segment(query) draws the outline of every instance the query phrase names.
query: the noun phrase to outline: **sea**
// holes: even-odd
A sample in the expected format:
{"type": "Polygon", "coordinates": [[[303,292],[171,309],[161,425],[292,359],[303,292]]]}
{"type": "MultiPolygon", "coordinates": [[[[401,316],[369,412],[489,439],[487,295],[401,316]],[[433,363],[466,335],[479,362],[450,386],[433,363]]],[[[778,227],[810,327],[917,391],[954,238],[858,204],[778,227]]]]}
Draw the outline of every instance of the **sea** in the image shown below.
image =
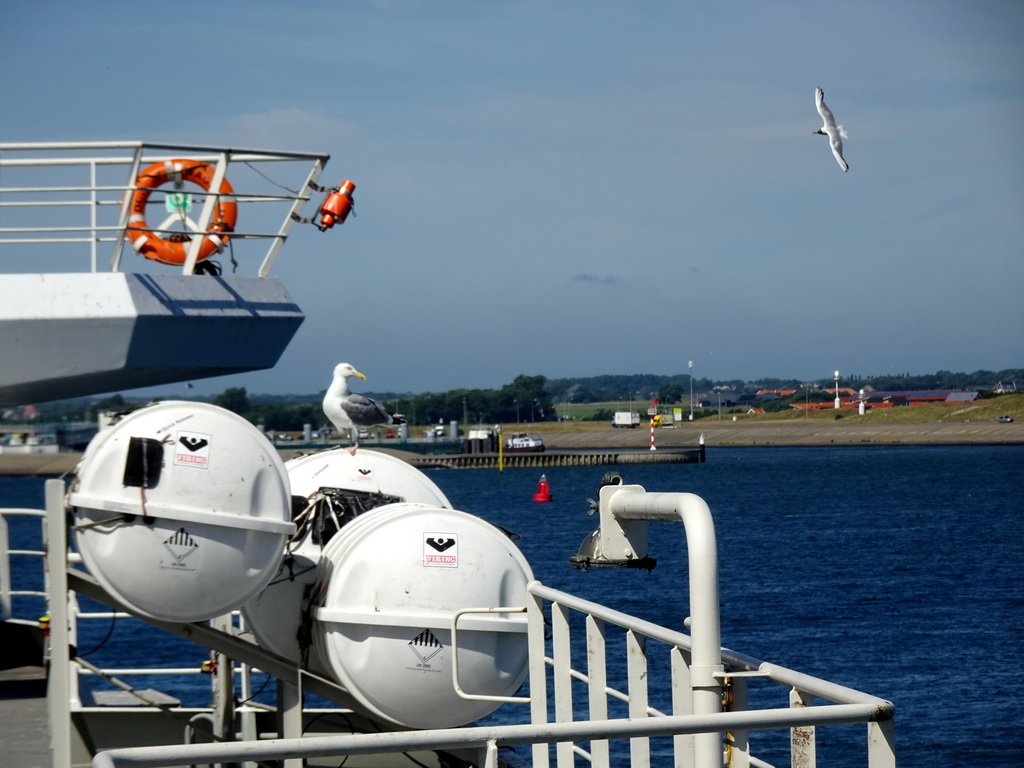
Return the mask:
{"type": "MultiPolygon", "coordinates": [[[[897,759],[900,766],[1016,766],[1024,764],[1024,663],[1024,446],[959,446],[736,447],[708,449],[706,463],[543,470],[553,497],[547,504],[533,501],[542,470],[432,470],[427,473],[456,507],[513,532],[536,577],[544,583],[662,625],[682,629],[688,605],[685,537],[680,523],[650,523],[650,555],[658,561],[654,570],[571,568],[569,558],[598,523],[589,506],[606,471],[620,471],[623,481],[655,491],[696,493],[708,503],[714,516],[719,555],[722,641],[728,648],[895,702],[897,759]]],[[[139,644],[126,628],[103,619],[81,637],[79,650],[97,665],[197,664],[203,651],[181,640],[139,644]]],[[[866,727],[853,725],[818,728],[818,766],[866,766],[866,727]]],[[[0,505],[42,507],[42,478],[0,477],[0,505]]],[[[755,755],[775,765],[785,765],[783,735],[754,733],[751,738],[755,755]]],[[[196,696],[208,697],[209,681],[195,677],[196,696]]],[[[655,746],[654,764],[670,765],[666,752],[655,746]]],[[[26,530],[23,520],[12,526],[13,545],[26,530]]],[[[491,717],[501,723],[503,707],[491,717]]]]}

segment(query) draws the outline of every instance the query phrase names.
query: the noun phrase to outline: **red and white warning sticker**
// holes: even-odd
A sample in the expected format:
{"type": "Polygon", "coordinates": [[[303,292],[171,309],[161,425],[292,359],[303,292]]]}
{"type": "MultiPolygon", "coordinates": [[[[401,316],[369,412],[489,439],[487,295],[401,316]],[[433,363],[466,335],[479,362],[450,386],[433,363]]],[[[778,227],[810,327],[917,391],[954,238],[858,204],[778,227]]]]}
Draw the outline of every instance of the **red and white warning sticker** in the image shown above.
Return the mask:
{"type": "Polygon", "coordinates": [[[428,567],[446,567],[457,568],[459,564],[458,541],[458,533],[423,532],[423,566],[428,567]]]}
{"type": "Polygon", "coordinates": [[[174,459],[174,465],[188,466],[206,469],[209,463],[212,435],[194,432],[178,431],[175,442],[174,459]]]}

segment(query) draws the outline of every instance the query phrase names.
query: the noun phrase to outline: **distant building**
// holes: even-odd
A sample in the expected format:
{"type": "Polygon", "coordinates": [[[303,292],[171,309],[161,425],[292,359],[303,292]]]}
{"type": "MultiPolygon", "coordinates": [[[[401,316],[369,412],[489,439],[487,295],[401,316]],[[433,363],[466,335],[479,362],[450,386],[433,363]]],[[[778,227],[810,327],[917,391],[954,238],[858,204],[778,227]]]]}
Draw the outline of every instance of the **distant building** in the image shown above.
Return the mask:
{"type": "Polygon", "coordinates": [[[837,389],[833,387],[824,389],[825,392],[833,396],[833,397],[838,393],[840,397],[856,397],[858,393],[855,389],[841,387],[837,389]]]}
{"type": "MultiPolygon", "coordinates": [[[[846,388],[840,388],[840,408],[858,408],[863,401],[866,409],[875,409],[943,403],[969,403],[978,399],[978,393],[974,391],[952,390],[869,391],[865,389],[862,394],[846,388]]],[[[834,409],[834,401],[814,403],[792,403],[794,409],[834,409]]],[[[836,389],[828,389],[829,394],[835,394],[836,389]]]]}

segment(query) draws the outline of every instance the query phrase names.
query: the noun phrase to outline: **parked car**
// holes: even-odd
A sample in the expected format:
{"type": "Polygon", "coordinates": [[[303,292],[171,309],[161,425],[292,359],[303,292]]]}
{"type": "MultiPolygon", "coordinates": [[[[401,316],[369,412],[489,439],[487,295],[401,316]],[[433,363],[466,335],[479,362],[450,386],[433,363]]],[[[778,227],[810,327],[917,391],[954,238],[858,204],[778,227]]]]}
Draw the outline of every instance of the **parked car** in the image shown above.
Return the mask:
{"type": "Polygon", "coordinates": [[[1009,415],[1003,415],[998,417],[998,421],[1002,423],[1010,423],[1014,421],[1013,417],[1009,415]]]}

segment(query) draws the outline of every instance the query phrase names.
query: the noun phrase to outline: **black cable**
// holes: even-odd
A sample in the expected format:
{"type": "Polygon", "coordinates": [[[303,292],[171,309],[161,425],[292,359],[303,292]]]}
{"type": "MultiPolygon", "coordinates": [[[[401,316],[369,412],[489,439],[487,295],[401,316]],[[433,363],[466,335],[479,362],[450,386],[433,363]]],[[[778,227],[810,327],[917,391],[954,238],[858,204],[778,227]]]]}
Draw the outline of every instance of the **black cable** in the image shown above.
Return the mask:
{"type": "MultiPolygon", "coordinates": [[[[371,721],[370,722],[377,727],[375,731],[363,730],[357,731],[352,722],[347,716],[342,713],[336,712],[325,712],[312,718],[304,727],[301,734],[304,736],[311,726],[318,720],[325,717],[333,716],[337,716],[344,720],[350,734],[354,735],[358,733],[383,733],[383,731],[378,723],[371,721]]],[[[429,768],[431,767],[417,760],[408,753],[404,752],[402,754],[418,767],[423,768],[429,768]]],[[[346,755],[342,762],[338,764],[337,768],[343,768],[350,756],[346,755]]],[[[443,753],[438,752],[439,759],[443,753]]]]}
{"type": "Polygon", "coordinates": [[[404,752],[403,755],[415,765],[421,768],[430,768],[430,767],[414,758],[410,753],[404,752]]]}
{"type": "Polygon", "coordinates": [[[78,657],[85,657],[101,649],[111,637],[116,623],[117,613],[112,611],[110,624],[108,628],[106,636],[93,648],[86,652],[77,654],[78,657]]]}
{"type": "Polygon", "coordinates": [[[270,582],[267,586],[271,586],[288,581],[292,581],[297,577],[314,570],[318,567],[315,564],[305,569],[294,573],[291,573],[287,576],[281,578],[270,582]]]}
{"type": "Polygon", "coordinates": [[[251,701],[262,692],[272,678],[272,675],[266,674],[265,679],[259,689],[257,690],[247,698],[240,701],[236,701],[236,706],[241,706],[251,701]]]}
{"type": "MultiPolygon", "coordinates": [[[[298,196],[299,191],[281,184],[275,181],[256,167],[249,161],[243,161],[244,164],[272,184],[293,194],[298,196]]],[[[317,189],[318,192],[323,190],[317,189]]]]}

